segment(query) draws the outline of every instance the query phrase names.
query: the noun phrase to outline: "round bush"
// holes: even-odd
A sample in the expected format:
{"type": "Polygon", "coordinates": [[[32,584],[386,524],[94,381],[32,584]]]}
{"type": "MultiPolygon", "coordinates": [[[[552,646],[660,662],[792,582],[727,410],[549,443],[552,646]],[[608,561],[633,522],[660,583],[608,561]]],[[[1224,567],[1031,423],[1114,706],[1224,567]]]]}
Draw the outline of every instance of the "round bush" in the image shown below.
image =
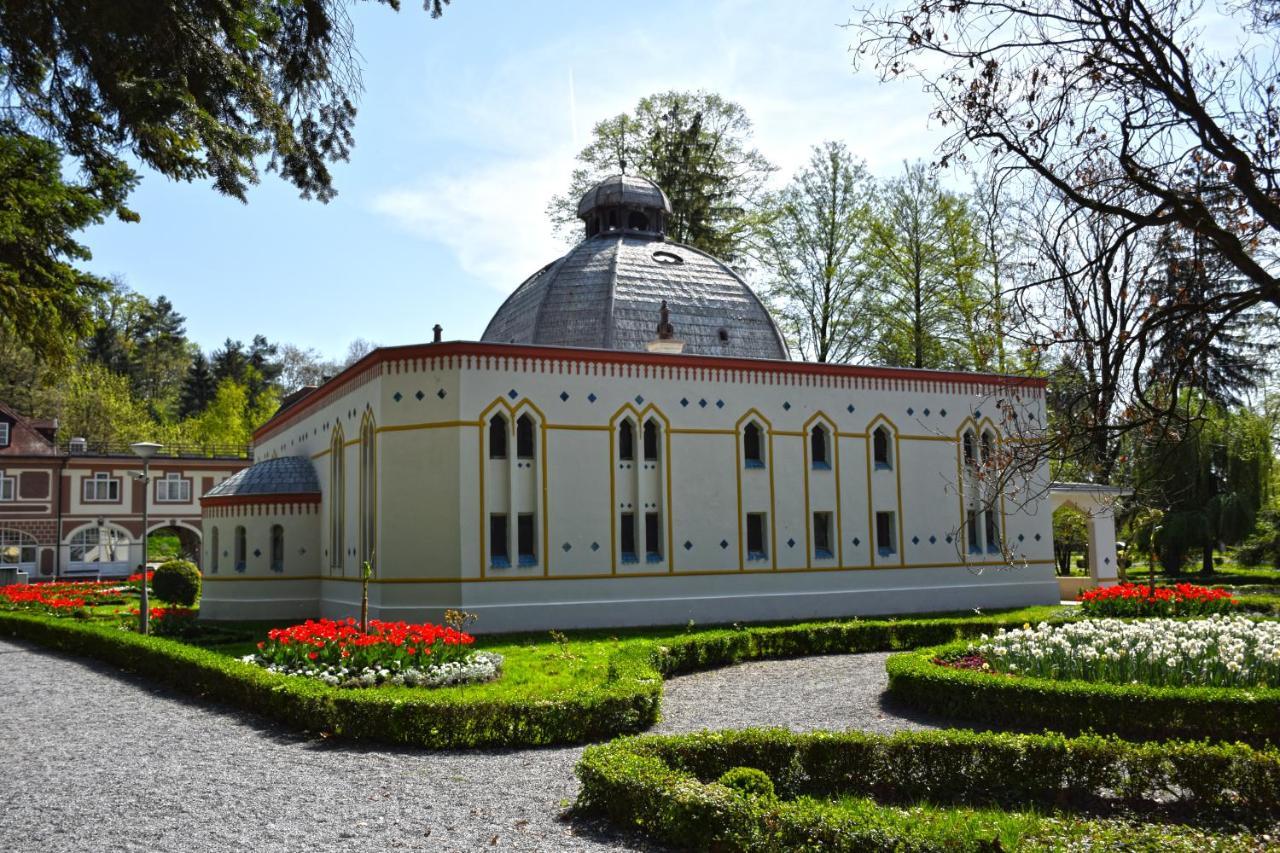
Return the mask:
{"type": "Polygon", "coordinates": [[[718,778],[718,783],[750,800],[767,801],[772,801],[776,799],[773,782],[769,776],[761,770],[752,767],[738,766],[730,769],[718,778]]]}
{"type": "Polygon", "coordinates": [[[155,570],[152,580],[153,593],[158,598],[167,602],[185,607],[193,607],[199,598],[201,587],[201,576],[199,570],[193,563],[182,560],[172,560],[162,564],[155,570]]]}

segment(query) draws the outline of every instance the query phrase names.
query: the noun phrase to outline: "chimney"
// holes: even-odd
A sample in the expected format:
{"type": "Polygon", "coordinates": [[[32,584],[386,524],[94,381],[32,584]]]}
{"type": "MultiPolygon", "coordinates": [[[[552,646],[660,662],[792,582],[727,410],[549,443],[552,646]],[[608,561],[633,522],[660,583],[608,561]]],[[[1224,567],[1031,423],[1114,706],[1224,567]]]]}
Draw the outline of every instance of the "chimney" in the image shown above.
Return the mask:
{"type": "Polygon", "coordinates": [[[433,328],[434,336],[433,343],[440,343],[442,340],[442,335],[443,329],[440,324],[436,324],[433,328]]]}

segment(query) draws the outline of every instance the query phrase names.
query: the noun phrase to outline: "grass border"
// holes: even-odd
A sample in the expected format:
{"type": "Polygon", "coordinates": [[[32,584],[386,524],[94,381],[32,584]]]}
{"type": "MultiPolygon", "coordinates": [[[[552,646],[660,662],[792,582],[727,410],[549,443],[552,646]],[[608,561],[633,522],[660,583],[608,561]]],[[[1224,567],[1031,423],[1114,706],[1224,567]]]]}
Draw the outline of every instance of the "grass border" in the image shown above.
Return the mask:
{"type": "Polygon", "coordinates": [[[1280,815],[1280,752],[1254,750],[1246,746],[1196,743],[1129,743],[1113,737],[992,734],[953,730],[884,734],[752,730],[630,737],[586,749],[575,770],[582,784],[575,810],[687,850],[1002,850],[999,838],[973,812],[938,813],[935,809],[1026,809],[1036,831],[1062,833],[1061,821],[1041,825],[1033,813],[1065,808],[1074,818],[1074,832],[1121,834],[1112,841],[1145,842],[1130,849],[1162,849],[1159,825],[1096,824],[1094,816],[1119,813],[1141,815],[1195,814],[1199,819],[1267,825],[1280,815]],[[779,798],[734,792],[719,781],[729,769],[753,767],[768,775],[779,798]],[[834,796],[864,798],[853,816],[823,801],[834,796]]]}
{"type": "Polygon", "coordinates": [[[1179,738],[1239,741],[1257,746],[1280,743],[1280,688],[1155,687],[1002,675],[948,667],[933,663],[934,658],[967,649],[963,641],[892,655],[886,662],[890,696],[913,708],[938,715],[1016,729],[1042,728],[1073,733],[1093,731],[1114,734],[1133,740],[1157,740],[1179,738]]]}
{"type": "Polygon", "coordinates": [[[609,659],[607,679],[572,693],[536,699],[470,699],[465,687],[428,691],[406,698],[406,691],[345,690],[302,678],[281,675],[176,640],[141,636],[110,624],[0,610],[0,635],[25,639],[70,654],[92,658],[163,683],[191,695],[229,704],[307,731],[432,748],[525,747],[598,741],[643,731],[659,719],[663,678],[758,659],[903,649],[981,635],[1024,621],[1025,610],[979,617],[928,617],[706,629],[624,648],[609,659]]]}

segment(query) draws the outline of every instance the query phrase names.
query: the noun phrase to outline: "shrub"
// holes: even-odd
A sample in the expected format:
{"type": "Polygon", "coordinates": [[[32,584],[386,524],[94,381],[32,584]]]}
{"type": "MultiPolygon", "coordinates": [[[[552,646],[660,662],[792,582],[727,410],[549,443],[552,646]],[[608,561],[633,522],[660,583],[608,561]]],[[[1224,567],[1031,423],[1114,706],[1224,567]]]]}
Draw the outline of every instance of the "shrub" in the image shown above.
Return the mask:
{"type": "Polygon", "coordinates": [[[154,595],[161,600],[183,607],[193,607],[198,599],[201,591],[201,576],[199,570],[193,563],[182,560],[171,560],[162,564],[154,571],[151,582],[154,595]]]}
{"type": "Polygon", "coordinates": [[[757,768],[740,766],[729,769],[718,778],[718,783],[743,796],[749,800],[771,802],[776,798],[773,782],[767,774],[757,768]]]}
{"type": "Polygon", "coordinates": [[[1118,684],[1003,675],[946,666],[934,661],[964,654],[968,643],[957,643],[894,655],[887,660],[890,695],[910,707],[951,718],[977,721],[1013,729],[1049,729],[1071,733],[1094,731],[1114,734],[1135,740],[1157,740],[1167,738],[1203,738],[1260,745],[1280,745],[1280,688],[1156,687],[1139,684],[1118,684]]]}
{"type": "Polygon", "coordinates": [[[1091,616],[1130,617],[1165,616],[1198,616],[1231,612],[1239,605],[1231,591],[1182,583],[1172,587],[1159,587],[1130,583],[1122,583],[1113,586],[1090,589],[1080,593],[1081,611],[1091,616]]]}
{"type": "MultiPolygon", "coordinates": [[[[961,731],[907,732],[888,737],[856,732],[799,734],[781,730],[748,730],[675,736],[626,738],[586,749],[576,771],[582,783],[576,807],[685,849],[1008,850],[988,832],[973,832],[980,823],[970,811],[947,812],[940,809],[1020,809],[1030,812],[1015,824],[1023,836],[1005,842],[1041,841],[1048,850],[1060,848],[1061,820],[1039,820],[1034,813],[1057,809],[1080,818],[1088,836],[1106,837],[1106,823],[1089,826],[1088,816],[1123,810],[1164,819],[1234,820],[1265,828],[1280,815],[1280,753],[1242,746],[1193,743],[1132,744],[1112,737],[996,734],[961,731]],[[724,777],[753,767],[768,776],[783,800],[754,799],[724,792],[724,777]],[[911,804],[909,812],[889,804],[911,804]]],[[[1138,823],[1120,825],[1118,839],[1132,849],[1160,849],[1159,832],[1181,832],[1138,823]]],[[[1093,849],[1112,849],[1113,844],[1093,844],[1093,849]]]]}

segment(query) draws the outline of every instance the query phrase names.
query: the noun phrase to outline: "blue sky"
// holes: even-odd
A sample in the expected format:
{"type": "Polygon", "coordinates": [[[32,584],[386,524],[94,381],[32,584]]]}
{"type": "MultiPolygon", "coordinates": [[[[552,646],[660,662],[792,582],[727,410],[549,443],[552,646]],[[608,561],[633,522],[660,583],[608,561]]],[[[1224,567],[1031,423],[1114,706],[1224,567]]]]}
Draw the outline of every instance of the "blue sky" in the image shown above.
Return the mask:
{"type": "Polygon", "coordinates": [[[881,176],[896,173],[903,158],[929,157],[942,134],[927,121],[929,102],[911,83],[881,85],[872,72],[852,69],[847,2],[699,2],[593,3],[456,0],[441,19],[432,21],[413,0],[405,0],[403,12],[361,3],[352,10],[365,83],[351,161],[334,169],[339,196],[328,205],[299,199],[294,189],[269,175],[250,193],[248,205],[220,196],[205,184],[179,184],[147,172],[131,201],[141,224],[108,223],[85,232],[93,272],[121,277],[129,287],[150,296],[166,294],[186,316],[190,337],[208,350],[229,336],[246,340],[256,333],[337,356],[358,336],[386,345],[428,340],[437,321],[448,339],[476,339],[503,298],[527,276],[565,251],[544,214],[548,199],[566,184],[574,157],[597,120],[630,109],[641,96],[671,88],[713,90],[743,105],[755,124],[755,144],[780,167],[781,181],[807,158],[809,147],[826,139],[842,139],[881,176]]]}

